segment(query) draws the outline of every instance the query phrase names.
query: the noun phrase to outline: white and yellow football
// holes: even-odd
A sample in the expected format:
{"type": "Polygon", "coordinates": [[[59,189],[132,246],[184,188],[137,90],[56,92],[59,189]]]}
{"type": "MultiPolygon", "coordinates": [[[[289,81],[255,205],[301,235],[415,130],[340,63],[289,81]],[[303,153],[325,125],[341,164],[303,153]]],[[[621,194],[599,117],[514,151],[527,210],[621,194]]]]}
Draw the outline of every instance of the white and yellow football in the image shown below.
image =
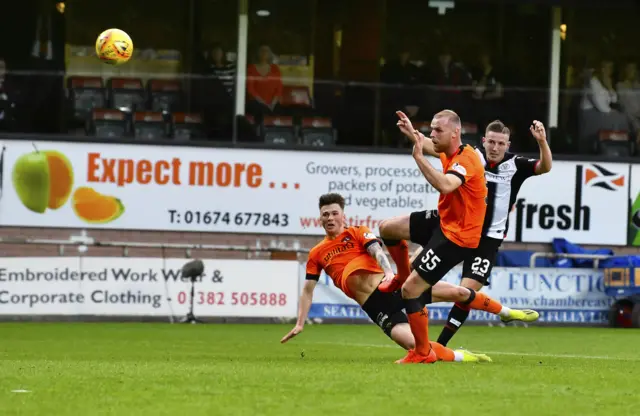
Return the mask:
{"type": "Polygon", "coordinates": [[[131,58],[134,48],[133,43],[129,35],[120,29],[113,28],[106,30],[99,35],[96,41],[96,53],[99,59],[108,64],[115,65],[119,65],[127,62],[131,58]]]}

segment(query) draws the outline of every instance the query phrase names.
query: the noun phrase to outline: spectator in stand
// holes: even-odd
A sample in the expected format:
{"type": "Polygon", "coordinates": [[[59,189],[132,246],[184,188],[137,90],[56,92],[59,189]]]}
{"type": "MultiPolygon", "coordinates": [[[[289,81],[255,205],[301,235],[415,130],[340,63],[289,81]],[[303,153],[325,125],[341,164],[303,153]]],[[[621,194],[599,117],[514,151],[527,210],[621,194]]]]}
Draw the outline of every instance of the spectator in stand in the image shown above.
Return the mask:
{"type": "Polygon", "coordinates": [[[613,75],[614,66],[613,62],[606,60],[601,63],[599,70],[593,72],[591,76],[587,78],[587,83],[583,91],[581,106],[579,126],[580,130],[578,145],[579,153],[591,153],[595,151],[597,138],[600,130],[613,130],[630,131],[630,124],[626,115],[620,111],[620,107],[618,103],[618,96],[614,88],[613,75]]]}
{"type": "Polygon", "coordinates": [[[265,45],[261,45],[258,50],[258,58],[257,63],[249,65],[247,71],[247,92],[248,96],[247,107],[247,111],[259,119],[266,114],[271,114],[275,112],[283,95],[283,86],[281,73],[279,67],[274,62],[273,54],[269,46],[265,45]]]}
{"type": "Polygon", "coordinates": [[[448,108],[455,109],[463,120],[468,119],[471,114],[471,99],[470,88],[472,84],[472,78],[469,72],[461,62],[454,62],[452,54],[448,48],[444,48],[438,58],[439,64],[435,66],[435,70],[429,76],[432,83],[437,87],[439,87],[437,92],[434,96],[435,100],[432,104],[432,108],[448,108]]]}
{"type": "Polygon", "coordinates": [[[228,60],[226,52],[221,45],[216,43],[212,45],[207,56],[206,71],[214,78],[220,81],[227,91],[230,97],[234,97],[235,79],[236,69],[234,63],[228,60]]]}
{"type": "Polygon", "coordinates": [[[381,80],[383,84],[382,93],[382,117],[385,136],[389,145],[400,146],[404,143],[408,143],[404,135],[397,128],[397,117],[395,112],[399,109],[403,109],[410,118],[415,117],[423,104],[423,93],[416,86],[422,82],[420,70],[417,66],[410,61],[411,56],[409,51],[403,50],[395,60],[391,60],[383,66],[381,73],[381,80]]]}
{"type": "Polygon", "coordinates": [[[473,113],[475,117],[475,122],[480,126],[486,126],[492,120],[500,118],[503,113],[503,88],[489,55],[485,53],[480,56],[479,66],[474,73],[472,84],[472,92],[471,97],[473,101],[473,113]]]}
{"type": "Polygon", "coordinates": [[[235,66],[226,59],[226,55],[221,45],[214,43],[203,52],[202,58],[197,62],[199,75],[192,80],[193,102],[193,111],[203,114],[207,132],[207,137],[222,140],[228,140],[232,135],[234,111],[235,66]]]}
{"type": "Polygon", "coordinates": [[[629,119],[633,128],[635,137],[638,144],[640,144],[640,80],[638,77],[637,65],[633,62],[628,62],[625,66],[621,79],[621,81],[616,84],[616,89],[622,109],[629,119]]]}

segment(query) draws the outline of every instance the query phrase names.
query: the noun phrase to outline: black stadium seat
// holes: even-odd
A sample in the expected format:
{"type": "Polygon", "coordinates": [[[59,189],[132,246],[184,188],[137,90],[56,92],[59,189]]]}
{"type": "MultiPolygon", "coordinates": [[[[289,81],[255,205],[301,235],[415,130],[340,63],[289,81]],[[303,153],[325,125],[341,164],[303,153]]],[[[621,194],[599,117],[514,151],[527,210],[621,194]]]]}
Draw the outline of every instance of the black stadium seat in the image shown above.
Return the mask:
{"type": "Polygon", "coordinates": [[[261,128],[262,132],[262,136],[265,143],[283,145],[297,144],[296,131],[293,120],[293,117],[287,116],[265,116],[263,120],[261,128]]]}
{"type": "Polygon", "coordinates": [[[92,136],[104,138],[119,138],[127,136],[127,121],[124,113],[118,110],[110,109],[93,109],[91,118],[87,122],[87,133],[92,136]]]}
{"type": "Polygon", "coordinates": [[[315,117],[302,118],[301,135],[303,144],[318,147],[325,147],[334,146],[336,142],[336,132],[332,125],[331,119],[315,117]]]}
{"type": "Polygon", "coordinates": [[[162,139],[167,137],[168,135],[167,123],[165,121],[161,112],[135,112],[133,120],[134,134],[137,139],[147,140],[162,139]]]}
{"type": "Polygon", "coordinates": [[[103,83],[101,77],[88,77],[74,76],[68,78],[67,83],[69,96],[69,100],[74,120],[85,123],[90,117],[94,108],[105,108],[105,92],[103,88],[103,83]]]}

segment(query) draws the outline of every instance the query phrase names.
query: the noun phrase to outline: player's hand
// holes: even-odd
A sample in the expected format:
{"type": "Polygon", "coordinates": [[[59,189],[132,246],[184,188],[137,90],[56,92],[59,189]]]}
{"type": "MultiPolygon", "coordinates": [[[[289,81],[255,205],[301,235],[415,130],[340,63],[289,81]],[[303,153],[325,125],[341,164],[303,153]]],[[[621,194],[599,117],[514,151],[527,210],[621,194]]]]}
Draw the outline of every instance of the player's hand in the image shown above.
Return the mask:
{"type": "Polygon", "coordinates": [[[546,133],[544,125],[540,121],[534,120],[532,125],[530,127],[530,132],[539,143],[542,142],[546,142],[546,133]]]}
{"type": "Polygon", "coordinates": [[[397,115],[399,119],[397,125],[402,133],[414,143],[416,139],[416,131],[413,126],[408,116],[404,112],[400,111],[396,111],[396,115],[397,115]]]}
{"type": "Polygon", "coordinates": [[[300,325],[296,325],[290,332],[281,339],[280,343],[285,343],[302,332],[304,327],[300,325]]]}
{"type": "Polygon", "coordinates": [[[393,273],[385,273],[385,275],[381,283],[384,282],[389,282],[395,278],[395,274],[393,273]]]}
{"type": "Polygon", "coordinates": [[[422,156],[423,154],[423,150],[426,138],[422,133],[418,132],[416,132],[415,136],[414,134],[415,139],[413,149],[413,156],[415,157],[422,156]]]}

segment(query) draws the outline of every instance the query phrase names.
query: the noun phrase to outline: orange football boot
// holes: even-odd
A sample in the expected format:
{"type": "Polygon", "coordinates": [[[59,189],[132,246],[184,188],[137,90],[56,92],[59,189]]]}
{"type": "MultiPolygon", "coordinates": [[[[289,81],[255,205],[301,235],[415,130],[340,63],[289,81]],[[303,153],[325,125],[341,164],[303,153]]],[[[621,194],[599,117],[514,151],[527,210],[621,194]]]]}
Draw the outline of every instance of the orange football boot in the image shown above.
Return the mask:
{"type": "Polygon", "coordinates": [[[404,358],[399,360],[395,361],[395,363],[400,364],[429,364],[434,363],[439,360],[433,349],[430,350],[427,356],[422,355],[417,353],[414,349],[410,349],[404,358]]]}
{"type": "Polygon", "coordinates": [[[381,292],[388,293],[392,293],[396,291],[401,289],[402,286],[406,280],[406,278],[402,279],[396,274],[392,280],[388,281],[384,281],[377,287],[381,292]]]}

